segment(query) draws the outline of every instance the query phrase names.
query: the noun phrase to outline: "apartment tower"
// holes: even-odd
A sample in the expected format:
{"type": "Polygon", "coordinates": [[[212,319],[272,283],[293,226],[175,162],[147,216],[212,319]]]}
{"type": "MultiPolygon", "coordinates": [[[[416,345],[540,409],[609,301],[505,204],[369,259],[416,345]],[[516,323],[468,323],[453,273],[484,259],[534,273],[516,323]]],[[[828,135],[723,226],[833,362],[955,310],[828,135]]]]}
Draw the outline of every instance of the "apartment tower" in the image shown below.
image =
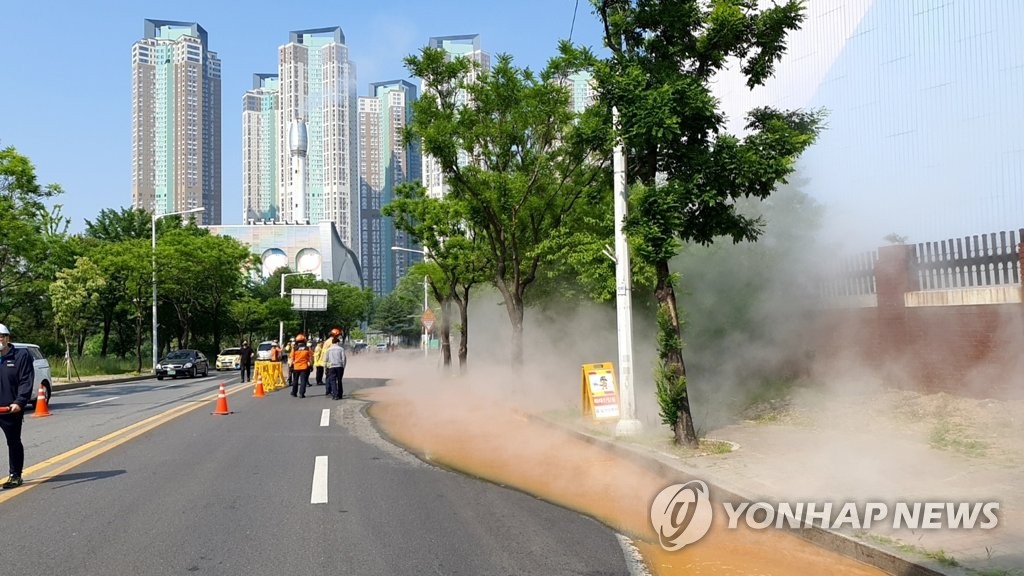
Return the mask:
{"type": "Polygon", "coordinates": [[[403,183],[420,179],[421,159],[418,146],[403,144],[403,133],[412,118],[412,104],[416,101],[418,92],[414,85],[403,80],[370,84],[371,96],[359,98],[360,247],[360,257],[365,285],[379,295],[386,295],[392,291],[400,278],[405,275],[411,263],[421,259],[418,254],[391,250],[393,246],[415,249],[406,233],[396,230],[391,218],[381,216],[381,208],[393,200],[395,187],[403,183]]]}
{"type": "Polygon", "coordinates": [[[132,45],[132,207],[161,214],[204,207],[198,219],[206,225],[221,224],[221,63],[215,52],[210,52],[207,32],[197,23],[145,19],[144,38],[132,45]]]}
{"type": "Polygon", "coordinates": [[[278,107],[275,142],[277,163],[277,201],[278,219],[289,221],[295,220],[292,207],[296,205],[288,191],[304,189],[290,181],[296,173],[289,169],[291,158],[288,142],[290,126],[298,119],[305,123],[308,138],[306,182],[305,219],[315,224],[325,220],[334,221],[343,243],[359,255],[359,187],[357,177],[356,73],[354,64],[350,60],[343,32],[339,26],[290,32],[289,42],[279,48],[278,107]]]}
{"type": "Polygon", "coordinates": [[[276,220],[279,214],[278,173],[278,148],[277,133],[279,93],[279,78],[277,74],[257,74],[253,75],[252,89],[246,92],[243,98],[242,129],[243,152],[242,156],[243,168],[242,180],[243,194],[242,203],[243,221],[256,220],[276,220]]]}
{"type": "MultiPolygon", "coordinates": [[[[480,37],[477,33],[472,35],[462,35],[435,37],[430,38],[428,44],[430,48],[441,49],[446,52],[448,59],[463,57],[468,59],[476,64],[470,73],[468,81],[473,83],[481,73],[490,70],[490,55],[481,50],[480,37]]],[[[428,155],[424,154],[422,162],[422,183],[427,189],[428,196],[438,198],[443,197],[447,192],[447,186],[439,164],[436,160],[428,155]]],[[[464,106],[469,100],[469,95],[463,90],[457,96],[457,103],[464,106]]],[[[429,86],[424,81],[421,86],[423,94],[430,90],[429,86]]],[[[460,156],[461,163],[469,160],[460,156]]]]}

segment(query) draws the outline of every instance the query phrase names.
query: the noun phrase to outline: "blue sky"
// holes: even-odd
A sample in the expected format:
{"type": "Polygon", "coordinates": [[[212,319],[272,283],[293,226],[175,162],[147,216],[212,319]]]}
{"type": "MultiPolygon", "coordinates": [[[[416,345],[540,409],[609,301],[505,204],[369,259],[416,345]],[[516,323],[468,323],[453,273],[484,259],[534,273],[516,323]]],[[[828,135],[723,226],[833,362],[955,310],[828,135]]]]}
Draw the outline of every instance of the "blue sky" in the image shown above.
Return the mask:
{"type": "Polygon", "coordinates": [[[479,33],[484,49],[493,55],[509,52],[518,64],[538,69],[555,53],[557,42],[573,31],[573,41],[599,48],[601,28],[588,0],[550,0],[523,0],[499,3],[451,0],[371,2],[249,1],[243,4],[193,0],[134,2],[68,0],[64,2],[32,1],[6,3],[0,23],[0,50],[4,55],[5,80],[0,91],[0,146],[13,146],[34,162],[40,182],[61,184],[66,193],[57,199],[75,232],[85,229],[84,219],[94,220],[101,209],[130,206],[131,116],[131,45],[142,37],[145,18],[199,22],[209,33],[210,47],[222,60],[222,171],[223,223],[241,223],[241,100],[254,72],[276,72],[277,47],[286,43],[291,30],[341,25],[358,72],[359,95],[365,95],[371,82],[408,78],[401,58],[420,49],[431,36],[479,33]]]}

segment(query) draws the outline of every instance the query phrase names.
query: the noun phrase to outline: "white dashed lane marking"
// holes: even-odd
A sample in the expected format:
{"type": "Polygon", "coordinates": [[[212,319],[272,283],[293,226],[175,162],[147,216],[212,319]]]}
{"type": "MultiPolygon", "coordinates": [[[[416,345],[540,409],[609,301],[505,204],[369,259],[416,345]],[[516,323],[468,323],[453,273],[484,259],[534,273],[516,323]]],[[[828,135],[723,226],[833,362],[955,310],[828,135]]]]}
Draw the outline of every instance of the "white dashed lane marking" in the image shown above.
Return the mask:
{"type": "Polygon", "coordinates": [[[323,409],[321,415],[320,426],[325,427],[329,425],[331,409],[323,409]]]}
{"type": "Polygon", "coordinates": [[[311,504],[319,504],[328,502],[328,456],[325,455],[321,456],[316,456],[313,474],[311,496],[311,504]]]}

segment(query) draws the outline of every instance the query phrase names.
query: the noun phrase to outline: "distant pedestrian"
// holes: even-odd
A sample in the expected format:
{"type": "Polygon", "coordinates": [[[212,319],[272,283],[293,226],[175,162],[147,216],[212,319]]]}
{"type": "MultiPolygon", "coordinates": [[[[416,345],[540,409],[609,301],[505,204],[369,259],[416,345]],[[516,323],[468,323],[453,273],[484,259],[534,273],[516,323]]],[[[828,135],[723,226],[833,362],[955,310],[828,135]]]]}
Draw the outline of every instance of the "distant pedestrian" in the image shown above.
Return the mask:
{"type": "Polygon", "coordinates": [[[327,379],[328,393],[336,400],[343,397],[343,377],[347,360],[345,352],[340,338],[332,338],[332,342],[327,352],[326,358],[326,362],[328,373],[327,379]]]}
{"type": "Polygon", "coordinates": [[[243,340],[240,350],[239,356],[240,358],[240,381],[244,383],[251,380],[252,374],[253,352],[247,340],[243,340]]]}
{"type": "Polygon", "coordinates": [[[297,390],[300,397],[305,398],[306,389],[309,383],[309,376],[313,363],[312,352],[306,345],[306,339],[304,335],[300,333],[296,338],[290,356],[289,354],[291,366],[291,396],[296,396],[297,390]]]}
{"type": "Polygon", "coordinates": [[[315,372],[315,382],[318,387],[324,383],[325,359],[327,349],[330,343],[329,341],[321,340],[317,342],[313,352],[315,372]]]}
{"type": "Polygon", "coordinates": [[[6,408],[5,412],[0,414],[0,427],[3,431],[8,448],[10,476],[0,486],[4,490],[18,487],[23,484],[22,476],[25,455],[21,435],[24,417],[24,409],[32,397],[35,376],[34,371],[33,360],[27,350],[13,348],[11,334],[7,326],[0,324],[0,407],[6,408]]]}

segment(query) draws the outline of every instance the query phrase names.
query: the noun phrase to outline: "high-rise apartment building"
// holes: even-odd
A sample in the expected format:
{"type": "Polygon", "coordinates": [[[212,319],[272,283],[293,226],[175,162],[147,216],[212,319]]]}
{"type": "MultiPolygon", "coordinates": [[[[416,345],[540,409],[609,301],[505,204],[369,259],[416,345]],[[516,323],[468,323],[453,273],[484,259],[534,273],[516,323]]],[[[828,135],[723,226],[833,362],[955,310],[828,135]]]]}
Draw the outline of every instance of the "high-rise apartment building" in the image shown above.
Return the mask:
{"type": "Polygon", "coordinates": [[[204,207],[199,219],[204,224],[221,224],[221,65],[216,53],[210,51],[207,32],[197,23],[145,19],[144,38],[132,45],[132,207],[160,214],[204,207]]]}
{"type": "Polygon", "coordinates": [[[277,220],[279,212],[278,171],[278,134],[279,78],[277,74],[253,74],[253,88],[246,92],[243,99],[242,136],[243,146],[242,201],[243,221],[254,220],[277,220]]]}
{"type": "MultiPolygon", "coordinates": [[[[441,49],[445,51],[449,59],[461,57],[468,59],[476,64],[470,73],[468,81],[473,83],[481,73],[490,70],[490,55],[481,49],[480,36],[476,34],[436,37],[431,37],[428,44],[430,48],[441,49]]],[[[422,163],[422,183],[427,189],[428,196],[438,198],[443,197],[447,191],[447,186],[440,165],[435,159],[424,153],[422,163]]],[[[458,105],[465,105],[469,100],[469,95],[464,91],[460,91],[456,99],[458,105]]],[[[421,87],[423,93],[431,90],[425,81],[421,87]]],[[[468,161],[468,158],[459,158],[463,161],[468,161]]]]}
{"type": "Polygon", "coordinates": [[[421,160],[418,146],[403,144],[403,133],[412,117],[412,104],[417,98],[417,88],[406,80],[370,84],[371,96],[359,98],[360,241],[363,280],[377,295],[384,295],[392,291],[400,278],[405,275],[411,263],[421,258],[411,252],[393,251],[391,247],[413,248],[407,234],[395,229],[392,219],[381,215],[381,208],[393,200],[395,187],[402,183],[420,179],[421,160]]]}
{"type": "Polygon", "coordinates": [[[359,255],[359,187],[357,173],[356,73],[354,64],[350,61],[344,35],[340,27],[291,31],[288,43],[279,48],[278,95],[278,110],[275,141],[277,162],[277,218],[287,221],[296,219],[292,209],[295,204],[288,191],[304,189],[289,180],[296,174],[289,168],[291,160],[288,142],[290,127],[296,120],[304,121],[308,137],[305,211],[304,215],[312,224],[327,220],[334,222],[344,244],[359,255]]]}

